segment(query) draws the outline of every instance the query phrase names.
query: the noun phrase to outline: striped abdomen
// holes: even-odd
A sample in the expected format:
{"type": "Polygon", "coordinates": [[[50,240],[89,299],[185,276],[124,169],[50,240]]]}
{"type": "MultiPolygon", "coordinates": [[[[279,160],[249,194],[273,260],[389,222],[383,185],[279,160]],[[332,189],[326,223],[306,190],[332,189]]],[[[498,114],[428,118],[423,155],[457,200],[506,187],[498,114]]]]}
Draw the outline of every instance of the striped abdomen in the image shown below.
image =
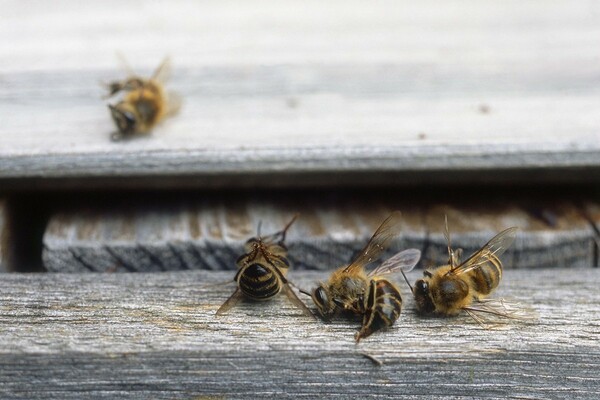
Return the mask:
{"type": "Polygon", "coordinates": [[[256,263],[254,263],[242,268],[238,276],[237,280],[240,290],[247,296],[256,300],[265,300],[274,296],[280,292],[281,288],[281,281],[277,274],[269,267],[256,263]]]}
{"type": "Polygon", "coordinates": [[[391,326],[399,317],[401,312],[402,300],[401,296],[397,288],[390,282],[384,279],[374,279],[370,281],[368,293],[365,299],[365,312],[363,320],[363,326],[356,336],[357,343],[362,338],[370,335],[374,332],[383,328],[391,326]]]}
{"type": "Polygon", "coordinates": [[[499,285],[502,275],[502,265],[500,260],[496,255],[490,254],[487,258],[487,260],[478,267],[469,272],[472,289],[479,294],[484,296],[488,295],[499,285]]]}

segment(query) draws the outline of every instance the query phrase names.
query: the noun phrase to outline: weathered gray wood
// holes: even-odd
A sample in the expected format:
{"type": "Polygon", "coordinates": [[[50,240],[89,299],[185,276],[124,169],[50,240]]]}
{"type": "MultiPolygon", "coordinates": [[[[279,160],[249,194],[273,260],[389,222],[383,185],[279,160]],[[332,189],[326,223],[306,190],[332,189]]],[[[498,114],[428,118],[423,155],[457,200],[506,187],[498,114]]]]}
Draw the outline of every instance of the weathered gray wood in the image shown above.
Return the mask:
{"type": "MultiPolygon", "coordinates": [[[[57,272],[152,271],[190,269],[236,269],[235,261],[243,252],[243,245],[251,237],[255,236],[260,222],[262,234],[269,234],[281,230],[296,212],[301,216],[288,233],[286,241],[290,249],[290,259],[298,269],[328,269],[348,262],[354,253],[360,250],[380,224],[393,210],[388,203],[368,198],[345,200],[344,195],[333,195],[329,198],[306,196],[294,199],[277,197],[277,201],[233,201],[223,197],[208,200],[172,201],[151,206],[144,199],[122,208],[70,209],[56,214],[51,218],[44,236],[43,260],[47,270],[57,272]]],[[[420,209],[404,206],[404,237],[400,237],[395,246],[388,251],[388,256],[400,247],[413,246],[423,243],[425,232],[422,226],[420,209]]]]}
{"type": "Polygon", "coordinates": [[[386,196],[345,194],[326,196],[297,195],[291,196],[275,196],[276,200],[233,200],[217,196],[200,199],[166,201],[153,204],[144,197],[125,206],[117,204],[93,208],[77,207],[58,212],[51,217],[44,238],[43,260],[47,270],[55,272],[153,271],[189,269],[236,269],[235,260],[242,254],[245,241],[255,234],[261,220],[263,234],[272,233],[282,228],[295,212],[301,215],[290,230],[287,239],[291,260],[298,269],[326,270],[347,263],[366,243],[378,226],[393,209],[402,210],[404,223],[398,239],[386,254],[390,255],[404,248],[415,247],[423,251],[422,267],[446,262],[448,258],[444,236],[444,215],[448,215],[453,247],[463,247],[465,258],[502,230],[515,225],[521,228],[515,244],[508,249],[503,258],[506,268],[589,267],[595,264],[595,247],[596,233],[590,223],[572,203],[561,202],[551,205],[537,205],[535,211],[527,206],[484,198],[477,200],[477,205],[466,203],[460,205],[438,204],[432,205],[422,200],[408,198],[403,194],[386,196]],[[552,215],[553,221],[542,220],[538,215],[552,215]]]}
{"type": "Polygon", "coordinates": [[[303,2],[302,7],[290,0],[261,6],[244,2],[171,2],[169,7],[126,1],[112,1],[94,4],[66,0],[52,5],[37,1],[35,8],[17,1],[4,1],[0,24],[0,60],[0,138],[0,178],[6,186],[56,185],[231,186],[481,181],[578,181],[600,179],[600,153],[597,73],[594,61],[600,57],[600,14],[592,12],[589,1],[532,1],[524,8],[520,2],[458,1],[442,5],[433,0],[400,5],[390,0],[367,5],[361,1],[303,2]],[[124,76],[114,59],[117,49],[126,54],[135,68],[146,75],[169,53],[175,66],[169,87],[182,95],[185,102],[180,114],[157,129],[151,137],[124,143],[109,142],[113,128],[99,82],[124,76]]]}
{"type": "MultiPolygon", "coordinates": [[[[213,314],[234,288],[213,283],[232,278],[232,273],[198,271],[152,274],[76,274],[6,275],[0,282],[1,309],[0,322],[0,392],[3,398],[161,398],[174,399],[208,395],[232,398],[284,398],[296,395],[313,398],[436,398],[440,397],[594,399],[600,395],[598,325],[600,314],[599,269],[507,270],[496,296],[511,298],[535,309],[540,319],[530,323],[509,322],[494,329],[483,329],[466,316],[449,319],[418,318],[404,284],[405,306],[400,320],[394,328],[373,335],[355,346],[353,336],[360,323],[339,318],[328,324],[308,319],[282,297],[266,303],[244,302],[219,319],[213,314]],[[380,366],[366,358],[365,353],[384,363],[380,366]]],[[[313,272],[292,272],[290,276],[300,287],[308,288],[327,275],[313,272]]],[[[414,280],[419,274],[412,272],[409,279],[414,280]]]]}
{"type": "Polygon", "coordinates": [[[585,201],[581,206],[582,213],[585,218],[591,223],[593,228],[595,232],[595,251],[594,255],[595,261],[595,266],[600,268],[600,203],[593,201],[585,201]]]}
{"type": "Polygon", "coordinates": [[[7,201],[2,197],[0,197],[0,272],[6,272],[9,268],[11,250],[10,249],[10,238],[9,221],[7,201]]]}
{"type": "Polygon", "coordinates": [[[496,234],[509,227],[516,226],[520,228],[516,241],[502,256],[505,267],[532,268],[561,267],[587,267],[594,266],[596,262],[595,258],[597,235],[591,223],[583,216],[581,207],[565,201],[556,200],[549,204],[535,195],[526,203],[507,202],[503,199],[498,200],[482,198],[476,200],[474,205],[459,207],[448,205],[434,206],[426,212],[426,223],[430,232],[423,257],[435,264],[448,260],[446,240],[443,235],[445,214],[447,215],[453,248],[463,248],[463,259],[479,249],[496,234]]]}

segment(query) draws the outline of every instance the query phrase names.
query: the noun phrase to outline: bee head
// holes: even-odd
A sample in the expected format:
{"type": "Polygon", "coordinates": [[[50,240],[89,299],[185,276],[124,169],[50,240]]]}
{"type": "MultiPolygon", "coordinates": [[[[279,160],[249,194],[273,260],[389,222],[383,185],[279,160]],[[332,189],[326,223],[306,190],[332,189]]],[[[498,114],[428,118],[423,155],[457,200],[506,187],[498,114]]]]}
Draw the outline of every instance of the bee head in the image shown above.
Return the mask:
{"type": "Polygon", "coordinates": [[[120,103],[115,106],[111,105],[108,106],[110,110],[112,118],[116,125],[121,135],[128,135],[132,134],[136,131],[137,125],[137,119],[133,107],[129,106],[125,103],[120,103]]]}
{"type": "Polygon", "coordinates": [[[318,310],[320,314],[323,318],[330,318],[333,314],[335,310],[335,304],[330,297],[328,290],[321,284],[316,288],[312,291],[311,297],[318,310]]]}
{"type": "Polygon", "coordinates": [[[261,238],[259,237],[254,237],[247,240],[244,245],[244,249],[246,253],[250,253],[257,250],[258,249],[262,246],[263,246],[263,242],[261,238]]]}
{"type": "Polygon", "coordinates": [[[429,280],[426,278],[417,280],[414,286],[414,296],[418,312],[423,314],[427,314],[431,313],[435,310],[435,306],[432,299],[429,287],[429,280]]]}

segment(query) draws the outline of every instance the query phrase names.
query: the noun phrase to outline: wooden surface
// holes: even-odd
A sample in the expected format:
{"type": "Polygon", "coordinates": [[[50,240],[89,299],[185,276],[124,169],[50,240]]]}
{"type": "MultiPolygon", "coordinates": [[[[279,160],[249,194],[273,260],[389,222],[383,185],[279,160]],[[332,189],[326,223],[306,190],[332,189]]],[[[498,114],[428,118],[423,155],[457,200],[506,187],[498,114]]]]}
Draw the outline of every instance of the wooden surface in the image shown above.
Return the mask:
{"type": "Polygon", "coordinates": [[[597,62],[600,58],[600,13],[595,1],[531,1],[525,6],[519,1],[458,1],[441,4],[433,0],[414,3],[343,1],[274,2],[216,1],[190,4],[184,1],[144,4],[133,1],[83,2],[67,0],[52,3],[3,1],[0,19],[0,102],[0,166],[0,179],[6,187],[102,186],[267,186],[399,183],[522,181],[600,181],[600,155],[597,62]],[[166,54],[172,57],[174,69],[168,88],[178,91],[185,100],[180,115],[159,127],[151,137],[124,143],[112,143],[109,138],[113,128],[99,82],[124,77],[114,54],[120,50],[140,74],[149,74],[166,54]]]}
{"type": "MultiPolygon", "coordinates": [[[[600,304],[600,269],[507,270],[496,296],[510,298],[534,309],[540,318],[533,322],[512,322],[485,330],[465,315],[450,319],[418,318],[405,285],[401,285],[405,306],[398,324],[388,331],[377,333],[356,345],[352,338],[360,322],[342,319],[327,324],[305,317],[283,297],[266,303],[243,302],[229,314],[217,319],[214,312],[233,290],[233,285],[214,285],[234,277],[231,272],[186,271],[151,274],[9,274],[0,281],[0,392],[3,398],[52,399],[100,398],[187,399],[208,395],[229,398],[284,398],[295,394],[313,398],[349,398],[436,398],[440,397],[594,399],[600,395],[598,328],[600,304]],[[366,358],[365,353],[377,359],[381,365],[366,358]]],[[[327,276],[322,272],[291,272],[290,279],[306,289],[327,276]]],[[[415,280],[420,272],[412,271],[410,279],[415,280]]]]}
{"type": "MultiPolygon", "coordinates": [[[[68,207],[51,215],[43,240],[43,262],[48,271],[59,272],[154,271],[192,269],[236,269],[235,260],[242,254],[244,241],[256,234],[257,227],[262,221],[262,234],[268,234],[280,230],[296,212],[301,215],[290,230],[287,239],[291,260],[298,269],[328,270],[346,263],[363,247],[382,221],[396,208],[403,212],[403,226],[397,241],[387,252],[388,256],[404,248],[415,247],[423,252],[422,266],[444,263],[448,257],[444,235],[444,216],[448,214],[453,246],[463,248],[465,257],[478,249],[503,229],[513,226],[521,227],[516,242],[502,257],[507,268],[586,267],[597,265],[597,233],[592,221],[600,222],[600,214],[586,218],[582,213],[583,207],[569,201],[512,201],[485,196],[476,202],[442,203],[407,198],[404,194],[373,195],[337,193],[326,196],[298,194],[253,200],[233,200],[234,196],[213,196],[201,197],[187,196],[187,200],[175,199],[152,203],[146,196],[123,203],[113,203],[102,206],[82,206],[68,207]]],[[[589,208],[597,204],[589,201],[589,208]]]]}

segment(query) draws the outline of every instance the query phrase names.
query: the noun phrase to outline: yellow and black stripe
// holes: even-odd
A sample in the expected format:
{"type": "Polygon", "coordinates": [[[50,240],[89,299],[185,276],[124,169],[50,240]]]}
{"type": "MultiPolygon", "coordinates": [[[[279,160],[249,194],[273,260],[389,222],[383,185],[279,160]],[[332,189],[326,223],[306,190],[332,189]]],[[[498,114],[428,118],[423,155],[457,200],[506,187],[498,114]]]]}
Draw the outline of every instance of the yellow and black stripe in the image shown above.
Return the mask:
{"type": "Polygon", "coordinates": [[[265,300],[274,296],[280,292],[281,288],[281,283],[280,279],[272,269],[258,263],[253,263],[241,269],[237,280],[240,290],[247,296],[256,300],[265,300]]]}
{"type": "Polygon", "coordinates": [[[478,267],[470,271],[470,278],[473,290],[482,295],[488,295],[498,286],[502,276],[502,264],[499,258],[493,254],[490,254],[485,262],[478,267]]]}
{"type": "Polygon", "coordinates": [[[374,279],[370,281],[368,294],[365,300],[365,312],[363,320],[363,326],[356,336],[357,343],[362,338],[367,337],[376,331],[392,325],[400,316],[402,304],[402,297],[395,285],[385,279],[374,279]]]}

